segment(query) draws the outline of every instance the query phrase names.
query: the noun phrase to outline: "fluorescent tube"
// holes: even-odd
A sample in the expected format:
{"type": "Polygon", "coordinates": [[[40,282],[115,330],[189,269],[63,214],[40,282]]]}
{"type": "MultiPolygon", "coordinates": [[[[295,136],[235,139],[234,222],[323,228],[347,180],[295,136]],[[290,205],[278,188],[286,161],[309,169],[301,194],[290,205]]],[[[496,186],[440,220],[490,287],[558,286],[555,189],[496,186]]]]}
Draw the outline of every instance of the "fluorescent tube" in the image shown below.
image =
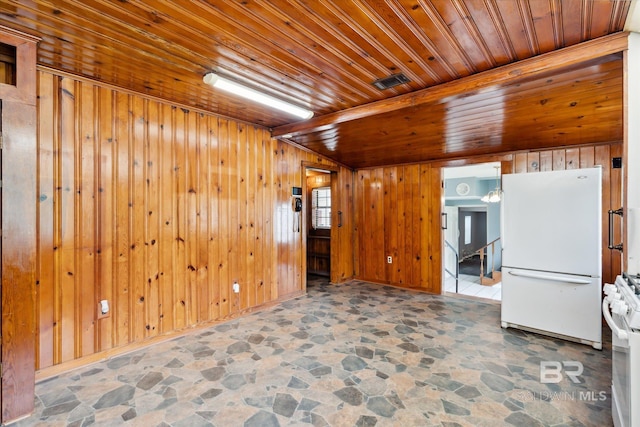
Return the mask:
{"type": "Polygon", "coordinates": [[[203,79],[204,83],[208,84],[214,87],[242,97],[247,99],[288,113],[307,120],[313,116],[313,112],[294,105],[258,91],[247,87],[233,81],[227,79],[215,73],[207,73],[203,79]]]}

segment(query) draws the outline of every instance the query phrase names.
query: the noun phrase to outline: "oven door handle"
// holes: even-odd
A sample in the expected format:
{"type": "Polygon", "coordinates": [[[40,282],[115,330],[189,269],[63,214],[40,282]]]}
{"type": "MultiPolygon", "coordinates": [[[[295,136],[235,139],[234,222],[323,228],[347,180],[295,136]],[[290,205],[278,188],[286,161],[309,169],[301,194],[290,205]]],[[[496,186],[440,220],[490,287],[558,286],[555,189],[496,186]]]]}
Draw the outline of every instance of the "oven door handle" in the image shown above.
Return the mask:
{"type": "Polygon", "coordinates": [[[626,331],[618,327],[615,323],[610,312],[609,307],[609,303],[605,298],[602,305],[602,309],[604,317],[608,325],[614,334],[621,340],[628,340],[628,335],[626,331]]]}

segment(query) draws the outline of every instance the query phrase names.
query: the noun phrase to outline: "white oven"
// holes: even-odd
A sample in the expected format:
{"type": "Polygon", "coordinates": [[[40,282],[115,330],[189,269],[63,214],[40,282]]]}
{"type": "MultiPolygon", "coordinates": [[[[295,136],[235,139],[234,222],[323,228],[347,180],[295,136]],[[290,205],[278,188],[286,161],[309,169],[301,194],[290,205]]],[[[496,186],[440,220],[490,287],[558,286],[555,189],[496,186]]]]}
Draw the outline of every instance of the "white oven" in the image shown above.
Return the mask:
{"type": "Polygon", "coordinates": [[[612,414],[613,422],[616,427],[640,427],[640,277],[634,280],[627,277],[619,276],[614,284],[605,285],[606,296],[603,301],[603,314],[612,332],[612,414]]]}

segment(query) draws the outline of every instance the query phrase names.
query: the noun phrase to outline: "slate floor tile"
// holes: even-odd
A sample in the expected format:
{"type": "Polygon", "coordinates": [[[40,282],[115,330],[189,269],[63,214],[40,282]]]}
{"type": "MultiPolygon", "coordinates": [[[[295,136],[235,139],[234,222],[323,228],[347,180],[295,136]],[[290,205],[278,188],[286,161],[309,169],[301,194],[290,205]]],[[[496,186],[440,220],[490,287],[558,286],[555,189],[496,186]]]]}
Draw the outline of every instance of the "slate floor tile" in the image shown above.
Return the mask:
{"type": "Polygon", "coordinates": [[[333,286],[321,279],[309,282],[307,294],[239,318],[48,379],[36,385],[36,412],[30,417],[14,423],[14,427],[103,425],[269,427],[289,425],[314,426],[498,426],[611,425],[610,394],[611,355],[609,331],[604,327],[604,349],[598,352],[590,347],[500,326],[500,306],[494,303],[428,294],[358,281],[333,286]],[[585,365],[581,383],[541,384],[539,370],[541,361],[580,361],[585,365]],[[604,401],[580,400],[580,396],[603,391],[604,401]]]}

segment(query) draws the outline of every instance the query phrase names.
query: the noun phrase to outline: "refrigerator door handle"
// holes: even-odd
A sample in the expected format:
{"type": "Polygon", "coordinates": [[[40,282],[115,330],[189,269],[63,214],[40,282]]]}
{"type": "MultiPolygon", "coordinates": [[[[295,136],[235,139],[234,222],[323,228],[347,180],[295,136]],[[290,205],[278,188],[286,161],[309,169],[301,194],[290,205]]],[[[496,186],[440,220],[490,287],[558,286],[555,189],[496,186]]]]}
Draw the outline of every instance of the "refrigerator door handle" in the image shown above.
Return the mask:
{"type": "Polygon", "coordinates": [[[583,279],[562,277],[548,274],[533,272],[513,271],[509,271],[509,274],[514,276],[545,280],[582,285],[586,285],[592,283],[591,281],[583,279]]]}
{"type": "Polygon", "coordinates": [[[614,232],[614,215],[619,215],[621,218],[623,215],[623,209],[622,207],[616,210],[609,210],[608,213],[608,248],[618,250],[623,252],[623,243],[617,244],[613,244],[614,232]]]}

